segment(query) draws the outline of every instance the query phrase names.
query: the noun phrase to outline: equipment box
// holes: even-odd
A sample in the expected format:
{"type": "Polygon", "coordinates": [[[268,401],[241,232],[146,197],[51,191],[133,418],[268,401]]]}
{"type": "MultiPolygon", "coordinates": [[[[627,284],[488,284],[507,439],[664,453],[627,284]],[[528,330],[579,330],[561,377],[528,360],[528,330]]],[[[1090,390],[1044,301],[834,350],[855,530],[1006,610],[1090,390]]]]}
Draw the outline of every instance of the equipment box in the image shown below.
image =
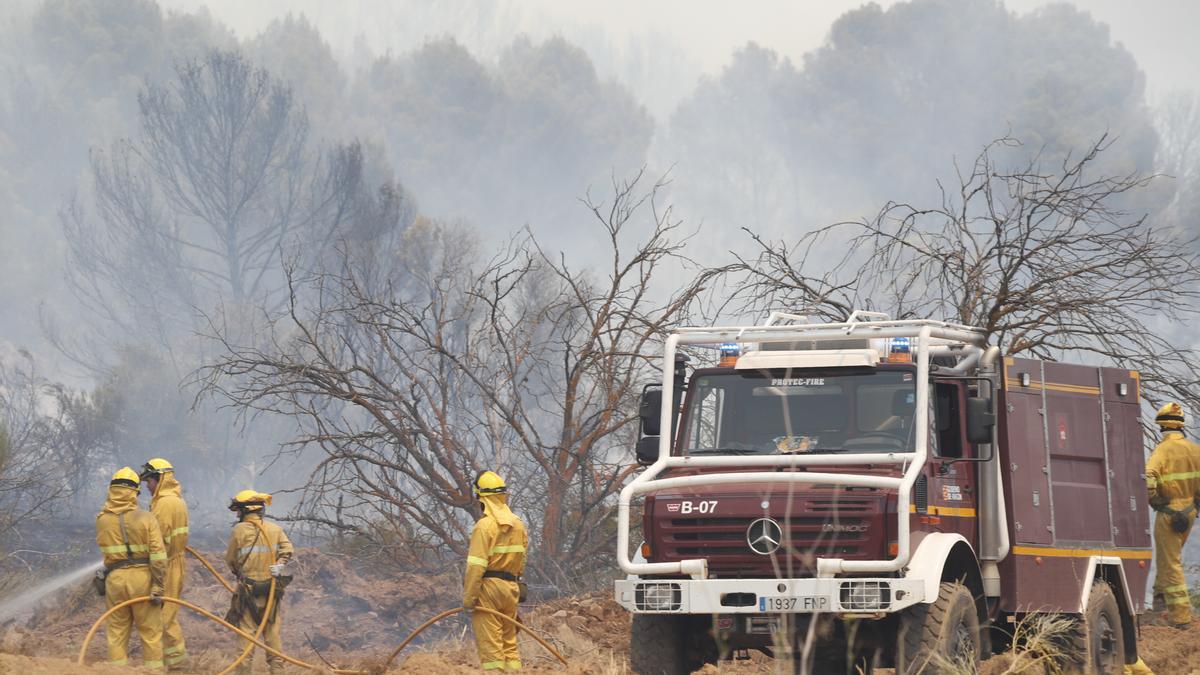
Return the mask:
{"type": "Polygon", "coordinates": [[[1050,611],[1080,612],[1079,587],[1060,583],[1063,578],[1084,578],[1094,558],[1103,558],[1109,569],[1122,568],[1129,587],[1133,613],[1141,612],[1151,556],[1143,472],[1145,462],[1140,417],[1138,372],[1015,358],[1004,359],[1003,390],[998,400],[1001,470],[1010,474],[1004,483],[1012,550],[1000,567],[1004,590],[1000,609],[1009,612],[1050,611]]]}

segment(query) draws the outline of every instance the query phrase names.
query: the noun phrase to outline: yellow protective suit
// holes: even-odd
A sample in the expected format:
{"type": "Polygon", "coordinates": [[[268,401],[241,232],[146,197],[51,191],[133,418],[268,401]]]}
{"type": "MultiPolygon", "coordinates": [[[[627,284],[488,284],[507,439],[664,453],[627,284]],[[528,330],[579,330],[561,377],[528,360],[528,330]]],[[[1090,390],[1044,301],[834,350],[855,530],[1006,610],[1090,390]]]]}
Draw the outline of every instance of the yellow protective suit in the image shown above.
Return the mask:
{"type": "Polygon", "coordinates": [[[1168,621],[1176,625],[1189,623],[1193,619],[1187,583],[1182,562],[1182,551],[1196,517],[1195,498],[1200,492],[1200,446],[1187,440],[1180,431],[1166,431],[1160,444],[1156,447],[1147,463],[1145,472],[1149,499],[1152,506],[1158,505],[1154,528],[1155,560],[1157,571],[1153,589],[1155,599],[1165,601],[1168,621]],[[1164,504],[1166,509],[1182,513],[1187,520],[1188,529],[1180,534],[1171,527],[1171,514],[1162,508],[1164,504]]]}
{"type": "MultiPolygon", "coordinates": [[[[500,612],[515,619],[518,607],[519,589],[516,582],[494,577],[484,578],[485,571],[494,571],[520,576],[524,570],[528,537],[524,523],[508,508],[505,494],[488,494],[480,496],[485,515],[476,523],[471,536],[464,581],[463,607],[471,608],[479,606],[500,612]]],[[[521,664],[517,644],[517,630],[514,625],[493,615],[482,612],[473,612],[472,623],[482,669],[487,670],[520,670],[521,664]]]]}
{"type": "MultiPolygon", "coordinates": [[[[129,599],[163,592],[167,557],[157,521],[150,513],[137,507],[137,489],[116,485],[109,488],[107,500],[96,521],[96,541],[102,554],[105,566],[110,569],[105,586],[107,606],[111,607],[129,599]],[[112,569],[130,559],[146,561],[112,569]],[[123,519],[125,536],[121,535],[123,519]]],[[[161,609],[146,603],[140,603],[116,612],[109,619],[106,631],[110,663],[124,666],[128,661],[128,643],[132,628],[136,625],[142,644],[144,666],[152,668],[163,668],[161,609]]]]}
{"type": "MultiPolygon", "coordinates": [[[[273,523],[265,522],[260,513],[248,513],[233,529],[226,553],[225,559],[231,570],[240,582],[262,582],[271,580],[269,568],[273,562],[286,563],[292,559],[294,552],[292,544],[280,527],[273,523]]],[[[255,609],[239,606],[236,595],[234,601],[234,611],[237,615],[234,623],[247,632],[254,634],[259,625],[254,615],[261,617],[266,608],[268,595],[264,593],[251,599],[255,609]]],[[[274,649],[282,651],[280,632],[282,613],[277,596],[277,604],[267,621],[261,640],[274,649]]],[[[279,657],[267,653],[266,660],[271,672],[283,671],[284,661],[279,657]]],[[[242,663],[242,670],[249,671],[253,653],[242,663]]],[[[243,638],[241,642],[243,650],[251,643],[243,638]]]]}
{"type": "MultiPolygon", "coordinates": [[[[185,553],[189,537],[188,510],[181,493],[181,487],[171,471],[162,474],[149,507],[159,525],[167,551],[167,568],[164,583],[164,596],[174,598],[181,598],[185,572],[185,553]]],[[[166,602],[162,608],[164,655],[166,664],[171,667],[182,663],[186,657],[185,643],[178,617],[179,606],[166,602]]]]}

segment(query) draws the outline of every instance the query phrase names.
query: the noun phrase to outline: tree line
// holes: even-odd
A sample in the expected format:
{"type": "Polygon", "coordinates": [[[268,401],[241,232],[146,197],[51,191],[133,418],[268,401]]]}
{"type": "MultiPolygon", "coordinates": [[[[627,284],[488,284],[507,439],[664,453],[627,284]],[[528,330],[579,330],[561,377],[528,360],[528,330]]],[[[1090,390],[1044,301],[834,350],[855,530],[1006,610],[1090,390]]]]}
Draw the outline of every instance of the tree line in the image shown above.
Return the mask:
{"type": "MultiPolygon", "coordinates": [[[[1199,278],[1188,183],[1197,177],[1188,148],[1200,132],[1193,98],[1174,96],[1154,120],[1145,103],[1137,65],[1089,16],[1061,6],[1018,17],[994,2],[918,2],[852,11],[835,24],[828,43],[799,67],[753,44],[738,52],[722,75],[703,81],[660,128],[620,84],[600,80],[584,52],[563,40],[514,40],[495,63],[483,63],[454,40],[436,40],[348,77],[310,24],[290,17],[242,44],[205,15],[164,14],[149,0],[86,4],[54,0],[41,4],[28,25],[30,45],[85,41],[19,58],[8,49],[6,122],[65,125],[43,153],[7,131],[0,139],[0,167],[17,193],[0,207],[5,236],[60,250],[67,305],[43,307],[35,332],[93,384],[73,389],[45,376],[29,353],[0,354],[0,505],[0,536],[64,503],[88,510],[99,473],[136,458],[173,453],[203,503],[219,504],[229,480],[260,481],[269,465],[291,491],[288,518],[391,564],[438,570],[460,559],[473,514],[470,481],[482,469],[502,467],[534,535],[533,567],[541,579],[567,585],[605,571],[614,544],[613,499],[632,469],[637,392],[657,376],[660,339],[673,326],[801,308],[834,320],[862,307],[980,325],[1009,353],[1121,363],[1141,368],[1148,402],[1180,397],[1198,411],[1195,344],[1172,333],[1195,315],[1199,278]],[[74,165],[79,173],[56,193],[40,179],[74,165]],[[935,27],[954,39],[933,45],[914,38],[935,27]],[[1078,77],[1047,67],[1062,60],[1082,65],[1078,77]]],[[[5,260],[6,291],[27,295],[37,261],[5,260]]]]}

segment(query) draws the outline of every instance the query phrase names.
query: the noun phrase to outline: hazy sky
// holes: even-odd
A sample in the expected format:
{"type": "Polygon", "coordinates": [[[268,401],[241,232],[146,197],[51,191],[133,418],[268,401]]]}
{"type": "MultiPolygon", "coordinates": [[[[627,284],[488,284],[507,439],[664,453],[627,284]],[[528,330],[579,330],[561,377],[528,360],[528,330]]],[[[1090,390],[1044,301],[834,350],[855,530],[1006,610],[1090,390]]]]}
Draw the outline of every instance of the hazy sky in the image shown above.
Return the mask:
{"type": "MultiPolygon", "coordinates": [[[[672,41],[705,72],[718,72],[734,49],[752,40],[797,60],[821,44],[831,23],[842,13],[865,4],[860,0],[758,0],[746,4],[712,0],[607,0],[600,2],[577,0],[524,0],[501,5],[497,21],[536,37],[559,33],[569,37],[600,28],[615,42],[636,34],[657,34],[672,41]]],[[[318,26],[339,56],[348,57],[360,35],[375,53],[406,51],[411,46],[396,43],[415,34],[430,37],[473,31],[472,18],[484,4],[475,0],[440,0],[439,11],[412,10],[423,2],[392,3],[387,0],[342,0],[336,3],[316,0],[163,0],[166,6],[191,10],[203,5],[242,36],[255,34],[274,18],[291,12],[302,13],[318,26]],[[452,25],[435,25],[458,13],[452,25]]],[[[1109,25],[1114,39],[1128,47],[1146,72],[1151,99],[1173,88],[1200,88],[1200,42],[1195,36],[1200,20],[1200,2],[1189,0],[1075,0],[1075,4],[1109,25]]],[[[1044,0],[1007,0],[1008,7],[1023,13],[1048,3],[1044,0]]],[[[461,36],[463,43],[474,44],[469,35],[461,36]]],[[[894,5],[894,0],[879,0],[882,6],[894,5]]]]}

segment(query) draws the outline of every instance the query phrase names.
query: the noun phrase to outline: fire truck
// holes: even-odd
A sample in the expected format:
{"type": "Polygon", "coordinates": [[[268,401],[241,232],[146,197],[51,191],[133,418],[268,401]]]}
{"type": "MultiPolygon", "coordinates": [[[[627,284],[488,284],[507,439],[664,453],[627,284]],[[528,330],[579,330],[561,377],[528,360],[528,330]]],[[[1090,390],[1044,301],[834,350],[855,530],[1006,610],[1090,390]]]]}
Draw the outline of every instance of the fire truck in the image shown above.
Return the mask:
{"type": "Polygon", "coordinates": [[[899,673],[960,671],[1008,647],[1034,617],[1064,617],[1059,646],[1072,668],[1114,673],[1137,658],[1137,617],[1143,610],[1151,557],[1137,371],[1007,357],[977,328],[936,320],[893,320],[884,314],[858,311],[841,323],[821,323],[778,312],[762,325],[676,329],[665,339],[663,379],[642,392],[637,460],[646,467],[619,493],[617,558],[625,577],[615,582],[615,600],[632,613],[631,664],[637,673],[686,673],[722,658],[744,658],[755,649],[815,672],[848,672],[893,666],[899,673]],[[640,545],[633,549],[633,505],[641,504],[640,545]]]}

